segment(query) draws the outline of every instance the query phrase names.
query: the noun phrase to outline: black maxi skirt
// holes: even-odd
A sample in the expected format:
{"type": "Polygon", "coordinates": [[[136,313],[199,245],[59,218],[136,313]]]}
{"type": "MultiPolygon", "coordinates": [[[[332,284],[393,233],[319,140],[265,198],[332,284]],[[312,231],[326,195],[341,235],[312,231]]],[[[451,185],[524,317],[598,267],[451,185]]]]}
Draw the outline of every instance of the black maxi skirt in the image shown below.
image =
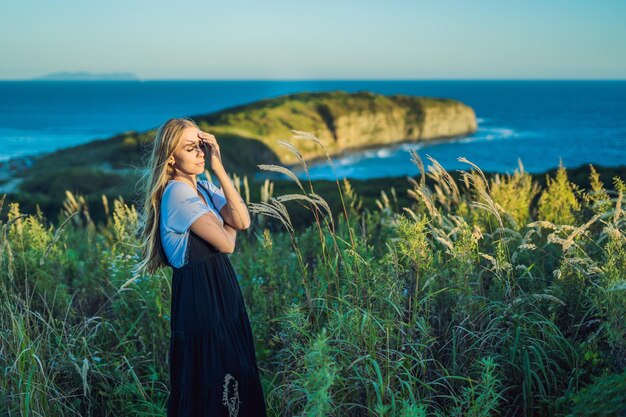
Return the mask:
{"type": "Polygon", "coordinates": [[[180,268],[173,268],[171,310],[171,334],[169,356],[170,384],[170,394],[167,401],[167,417],[243,417],[247,416],[266,417],[266,407],[258,370],[252,332],[236,274],[227,254],[221,252],[190,230],[186,265],[180,268]]]}

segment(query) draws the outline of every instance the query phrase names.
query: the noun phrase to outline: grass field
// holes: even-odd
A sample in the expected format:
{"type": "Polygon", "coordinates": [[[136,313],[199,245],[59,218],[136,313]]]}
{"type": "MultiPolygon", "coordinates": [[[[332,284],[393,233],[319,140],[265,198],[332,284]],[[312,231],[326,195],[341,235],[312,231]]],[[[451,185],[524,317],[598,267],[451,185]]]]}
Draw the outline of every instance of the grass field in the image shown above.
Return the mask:
{"type": "MultiPolygon", "coordinates": [[[[563,166],[541,186],[521,167],[514,175],[485,177],[479,167],[466,160],[469,170],[456,179],[434,160],[428,173],[418,153],[411,156],[422,176],[407,183],[409,204],[400,206],[396,194],[382,191],[373,208],[366,206],[349,181],[335,181],[337,200],[332,202],[279,165],[263,165],[264,170],[281,172],[292,179],[296,192],[276,196],[269,180],[258,191],[259,199],[251,200],[246,177],[234,179],[251,212],[252,226],[239,234],[236,250],[230,257],[239,276],[254,333],[269,414],[275,416],[618,416],[626,414],[626,217],[623,210],[625,183],[619,176],[604,185],[593,167],[586,188],[570,182],[563,166]],[[296,228],[290,214],[297,208],[308,213],[308,226],[296,228]]],[[[2,416],[164,416],[168,392],[167,363],[171,270],[163,269],[153,276],[132,277],[131,269],[138,260],[137,209],[121,200],[101,199],[107,221],[95,224],[83,197],[68,193],[57,222],[52,224],[40,213],[21,213],[19,204],[2,199],[2,209],[8,213],[0,234],[0,400],[2,416]]],[[[299,139],[318,144],[314,136],[301,133],[299,139]]]]}

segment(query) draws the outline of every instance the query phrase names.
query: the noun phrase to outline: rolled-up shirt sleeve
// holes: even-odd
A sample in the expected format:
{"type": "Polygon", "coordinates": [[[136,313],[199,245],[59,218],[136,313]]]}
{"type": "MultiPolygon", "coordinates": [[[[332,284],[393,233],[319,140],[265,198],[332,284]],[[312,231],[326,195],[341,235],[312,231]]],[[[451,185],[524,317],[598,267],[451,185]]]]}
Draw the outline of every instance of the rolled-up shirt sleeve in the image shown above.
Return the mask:
{"type": "Polygon", "coordinates": [[[210,181],[204,179],[204,183],[209,190],[211,201],[212,199],[213,204],[217,210],[219,212],[223,206],[227,204],[227,200],[222,189],[214,184],[210,181]]]}
{"type": "Polygon", "coordinates": [[[175,232],[185,234],[195,220],[206,213],[211,213],[211,211],[189,185],[181,182],[176,182],[166,189],[162,199],[162,214],[166,220],[165,227],[175,232]]]}

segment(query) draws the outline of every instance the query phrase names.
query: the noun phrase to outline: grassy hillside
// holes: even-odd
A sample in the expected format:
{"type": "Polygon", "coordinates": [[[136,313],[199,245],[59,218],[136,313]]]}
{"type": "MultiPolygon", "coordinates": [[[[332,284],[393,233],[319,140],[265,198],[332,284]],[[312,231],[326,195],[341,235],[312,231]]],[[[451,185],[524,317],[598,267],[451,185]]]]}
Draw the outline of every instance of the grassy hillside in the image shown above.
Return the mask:
{"type": "MultiPolygon", "coordinates": [[[[76,166],[59,171],[51,170],[50,174],[43,173],[24,180],[20,194],[7,193],[8,200],[18,202],[25,212],[35,213],[38,207],[46,218],[54,219],[63,207],[63,202],[66,198],[66,190],[78,197],[84,199],[95,222],[106,222],[106,212],[102,202],[104,197],[110,199],[120,198],[131,204],[138,204],[140,195],[137,186],[140,177],[136,174],[121,174],[76,166]]],[[[411,203],[406,189],[410,184],[406,176],[364,180],[349,180],[353,187],[361,195],[364,207],[376,209],[376,200],[381,198],[381,190],[388,196],[395,192],[399,207],[411,203]]],[[[335,214],[342,203],[334,181],[326,180],[311,181],[315,189],[326,196],[335,214]]],[[[261,199],[264,187],[264,181],[252,181],[248,175],[241,176],[229,172],[236,181],[248,183],[249,201],[257,201],[261,199]]],[[[570,181],[583,189],[589,189],[590,165],[567,170],[570,181]]],[[[626,167],[596,167],[601,179],[605,184],[610,184],[613,177],[626,178],[626,167]]],[[[280,175],[281,179],[272,181],[276,194],[290,194],[299,190],[297,186],[284,175],[280,175]]],[[[295,205],[293,214],[294,224],[297,228],[305,227],[308,222],[307,210],[295,205]]],[[[528,174],[540,187],[545,185],[547,176],[554,176],[556,168],[540,174],[528,174]]],[[[458,182],[461,178],[461,174],[455,171],[450,173],[458,182]]],[[[494,178],[499,174],[485,172],[486,178],[494,178]]],[[[0,218],[6,221],[7,213],[0,213],[0,218]]],[[[414,175],[412,180],[419,180],[421,175],[414,175]]],[[[433,181],[429,178],[425,178],[428,183],[433,181]]],[[[205,176],[210,173],[207,169],[205,176]]]]}
{"type": "MultiPolygon", "coordinates": [[[[201,128],[222,133],[230,133],[254,138],[264,143],[278,158],[281,164],[295,164],[297,160],[294,155],[276,142],[280,139],[289,141],[292,135],[291,129],[310,132],[322,141],[331,157],[345,150],[409,141],[419,141],[456,136],[473,133],[477,127],[475,113],[471,108],[455,100],[449,99],[399,95],[387,96],[368,92],[350,93],[337,91],[333,92],[291,94],[230,109],[206,116],[200,115],[192,117],[201,124],[201,128]]],[[[321,148],[313,143],[303,143],[299,149],[304,159],[308,160],[325,156],[321,148]]]]}

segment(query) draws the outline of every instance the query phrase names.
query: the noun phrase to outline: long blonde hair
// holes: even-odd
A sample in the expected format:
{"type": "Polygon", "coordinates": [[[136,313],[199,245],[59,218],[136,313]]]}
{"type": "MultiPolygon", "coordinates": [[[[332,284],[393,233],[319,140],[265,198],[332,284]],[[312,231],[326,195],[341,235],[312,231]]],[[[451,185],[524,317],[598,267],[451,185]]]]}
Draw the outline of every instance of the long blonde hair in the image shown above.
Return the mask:
{"type": "Polygon", "coordinates": [[[191,118],[182,117],[169,119],[158,128],[152,146],[151,155],[147,164],[146,170],[141,180],[142,200],[141,214],[138,226],[138,236],[142,251],[142,260],[133,269],[134,277],[146,273],[152,274],[162,267],[167,266],[164,251],[161,243],[159,226],[160,222],[160,203],[165,188],[168,182],[172,177],[174,170],[167,162],[174,152],[181,140],[183,131],[187,127],[199,128],[191,118]]]}

